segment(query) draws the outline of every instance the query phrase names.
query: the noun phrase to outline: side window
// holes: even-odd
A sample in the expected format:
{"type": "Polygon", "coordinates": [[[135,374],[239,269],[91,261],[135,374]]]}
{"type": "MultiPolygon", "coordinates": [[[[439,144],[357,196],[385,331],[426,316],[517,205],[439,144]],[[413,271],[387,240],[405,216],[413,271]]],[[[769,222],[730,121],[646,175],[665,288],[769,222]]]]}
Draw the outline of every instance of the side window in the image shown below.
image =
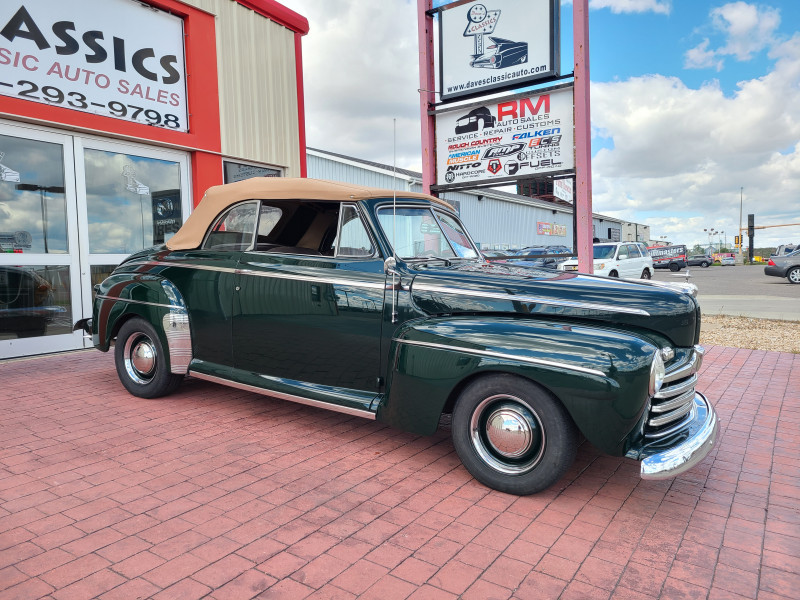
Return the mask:
{"type": "Polygon", "coordinates": [[[339,210],[340,206],[338,202],[328,202],[296,200],[263,200],[261,204],[256,251],[286,254],[296,254],[316,256],[333,256],[335,248],[334,242],[339,224],[339,210]]]}
{"type": "Polygon", "coordinates": [[[335,242],[336,252],[336,256],[349,257],[368,257],[374,255],[375,250],[369,235],[365,227],[358,214],[356,207],[351,205],[342,206],[340,231],[335,242]]]}
{"type": "Polygon", "coordinates": [[[202,248],[207,250],[230,251],[243,251],[249,249],[252,245],[256,226],[257,202],[248,202],[232,207],[217,219],[203,244],[202,248]]]}
{"type": "Polygon", "coordinates": [[[626,245],[620,245],[618,248],[618,260],[625,260],[629,258],[628,251],[628,246],[626,245]]]}
{"type": "Polygon", "coordinates": [[[641,253],[637,244],[630,244],[629,246],[628,244],[629,252],[629,257],[632,258],[639,258],[641,257],[641,253]]]}

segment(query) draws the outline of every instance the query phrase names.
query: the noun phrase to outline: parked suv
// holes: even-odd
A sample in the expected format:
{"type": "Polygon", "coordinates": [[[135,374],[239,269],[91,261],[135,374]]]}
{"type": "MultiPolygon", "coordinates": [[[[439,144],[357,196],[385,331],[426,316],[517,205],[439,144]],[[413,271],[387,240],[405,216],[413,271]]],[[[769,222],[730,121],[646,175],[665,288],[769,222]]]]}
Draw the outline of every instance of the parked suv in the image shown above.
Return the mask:
{"type": "Polygon", "coordinates": [[[690,255],[687,260],[687,266],[699,266],[703,268],[706,268],[713,264],[713,257],[706,255],[690,255]]]}
{"type": "MultiPolygon", "coordinates": [[[[650,279],[653,272],[653,260],[650,256],[645,245],[638,242],[611,242],[605,243],[593,244],[594,274],[614,277],[650,279]]],[[[565,271],[578,271],[578,260],[574,258],[558,264],[558,269],[565,271]]]]}

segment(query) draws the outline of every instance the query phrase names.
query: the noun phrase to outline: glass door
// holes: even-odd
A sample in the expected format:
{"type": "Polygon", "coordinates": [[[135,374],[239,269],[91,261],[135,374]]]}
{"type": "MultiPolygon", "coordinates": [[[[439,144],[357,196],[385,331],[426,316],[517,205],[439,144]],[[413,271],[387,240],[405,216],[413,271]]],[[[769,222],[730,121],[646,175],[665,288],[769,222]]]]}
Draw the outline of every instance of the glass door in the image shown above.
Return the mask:
{"type": "Polygon", "coordinates": [[[83,289],[91,291],[83,296],[84,317],[91,316],[93,295],[92,286],[107,277],[113,269],[129,255],[140,250],[164,243],[177,231],[191,210],[188,157],[187,153],[164,150],[133,144],[83,137],[75,138],[76,178],[78,193],[78,220],[82,234],[81,255],[83,289]]]}
{"type": "Polygon", "coordinates": [[[72,332],[72,323],[81,315],[80,277],[74,171],[72,137],[31,128],[0,124],[0,358],[65,350],[83,347],[82,333],[72,332]]]}

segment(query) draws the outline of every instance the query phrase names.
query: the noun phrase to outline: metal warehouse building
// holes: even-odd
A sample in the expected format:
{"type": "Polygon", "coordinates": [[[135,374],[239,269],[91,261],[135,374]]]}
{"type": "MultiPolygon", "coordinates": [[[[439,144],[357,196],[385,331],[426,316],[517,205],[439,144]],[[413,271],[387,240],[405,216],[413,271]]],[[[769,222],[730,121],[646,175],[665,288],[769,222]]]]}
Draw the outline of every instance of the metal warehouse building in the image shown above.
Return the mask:
{"type": "MultiPolygon", "coordinates": [[[[440,196],[457,210],[472,236],[482,249],[517,249],[532,246],[564,245],[573,248],[573,209],[568,203],[557,203],[507,192],[485,188],[480,190],[444,193],[440,196]]],[[[422,173],[402,169],[395,170],[390,166],[311,148],[307,149],[308,176],[383,188],[422,192],[422,173]]],[[[623,234],[628,234],[631,225],[613,218],[593,213],[594,236],[603,240],[627,241],[623,234]]],[[[649,242],[649,237],[643,237],[644,228],[640,226],[639,241],[649,242]]]]}

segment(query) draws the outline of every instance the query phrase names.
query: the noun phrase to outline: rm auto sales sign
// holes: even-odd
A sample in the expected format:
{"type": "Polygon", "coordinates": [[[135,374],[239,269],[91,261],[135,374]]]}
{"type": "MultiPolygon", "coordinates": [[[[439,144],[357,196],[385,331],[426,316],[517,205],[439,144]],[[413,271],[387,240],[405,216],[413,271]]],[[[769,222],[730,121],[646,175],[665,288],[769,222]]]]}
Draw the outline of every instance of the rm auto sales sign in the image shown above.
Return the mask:
{"type": "Polygon", "coordinates": [[[0,5],[0,95],[181,131],[188,131],[182,19],[130,0],[1,0],[0,5]]]}
{"type": "Polygon", "coordinates": [[[436,114],[436,128],[437,186],[455,186],[485,182],[514,181],[521,178],[548,175],[574,169],[573,126],[573,90],[571,85],[533,95],[510,98],[501,102],[470,106],[436,114]]]}

